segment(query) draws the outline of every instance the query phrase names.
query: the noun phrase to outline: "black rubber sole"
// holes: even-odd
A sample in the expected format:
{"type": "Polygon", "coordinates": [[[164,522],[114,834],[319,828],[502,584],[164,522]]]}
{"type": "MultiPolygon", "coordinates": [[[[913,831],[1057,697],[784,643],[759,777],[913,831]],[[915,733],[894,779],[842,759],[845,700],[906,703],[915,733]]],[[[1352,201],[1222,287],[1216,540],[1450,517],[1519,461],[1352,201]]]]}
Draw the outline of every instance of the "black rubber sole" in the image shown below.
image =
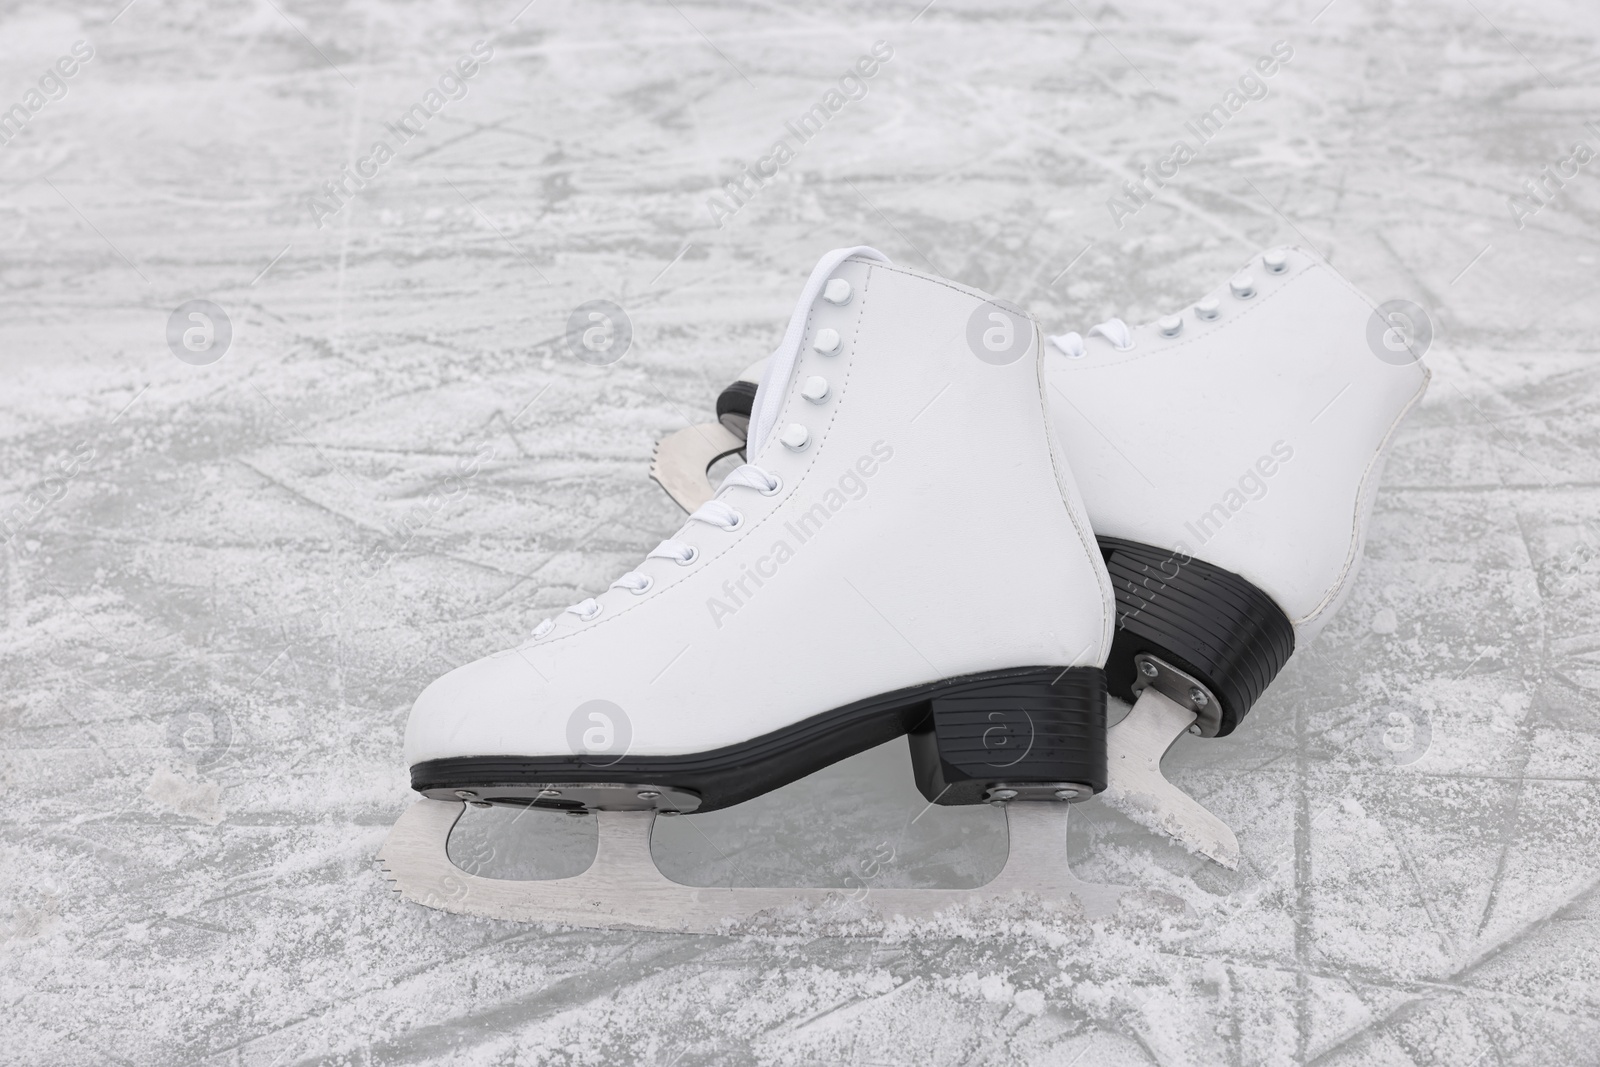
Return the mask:
{"type": "Polygon", "coordinates": [[[530,796],[544,783],[622,783],[696,794],[700,813],[741,803],[901,735],[909,735],[917,786],[930,801],[943,805],[981,803],[998,787],[1033,796],[1038,790],[1077,787],[1082,797],[1104,790],[1106,782],[1106,678],[1098,667],[1026,667],[976,674],[896,691],[847,705],[740,744],[689,756],[458,757],[423,762],[411,767],[412,789],[436,799],[454,800],[462,790],[480,801],[571,811],[573,803],[530,796]]]}
{"type": "Polygon", "coordinates": [[[1154,655],[1201,681],[1221,703],[1217,737],[1233,731],[1293,653],[1295,640],[1292,624],[1271,598],[1240,576],[1207,563],[1147,545],[1102,536],[1098,541],[1114,586],[1117,608],[1117,625],[1106,670],[1110,694],[1131,701],[1136,678],[1135,657],[1141,653],[1154,655]]]}

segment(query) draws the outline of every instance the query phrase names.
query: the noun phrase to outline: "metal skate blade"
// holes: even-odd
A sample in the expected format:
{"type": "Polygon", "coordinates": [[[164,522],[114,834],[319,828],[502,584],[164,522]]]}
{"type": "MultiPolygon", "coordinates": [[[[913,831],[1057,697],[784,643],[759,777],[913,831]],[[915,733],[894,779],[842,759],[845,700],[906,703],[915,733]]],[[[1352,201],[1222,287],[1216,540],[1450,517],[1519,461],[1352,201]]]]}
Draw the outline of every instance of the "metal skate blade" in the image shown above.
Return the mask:
{"type": "Polygon", "coordinates": [[[649,474],[681,508],[691,512],[711,499],[715,492],[707,476],[708,469],[718,460],[743,448],[746,442],[717,422],[688,427],[669,435],[657,443],[649,474]]]}
{"type": "Polygon", "coordinates": [[[1196,721],[1197,715],[1151,687],[1144,689],[1128,715],[1108,732],[1108,785],[1099,797],[1144,827],[1172,837],[1190,851],[1236,870],[1241,856],[1237,839],[1227,824],[1166,779],[1160,771],[1160,760],[1173,743],[1196,721]]]}
{"type": "Polygon", "coordinates": [[[597,811],[598,842],[593,864],[579,876],[545,880],[503,880],[471,875],[453,864],[447,853],[447,840],[465,805],[424,798],[406,811],[392,829],[377,858],[404,899],[450,912],[513,921],[558,923],[597,929],[641,929],[695,933],[717,932],[752,921],[858,924],[864,919],[926,920],[961,910],[1026,902],[1030,909],[1049,908],[1093,919],[1115,913],[1127,888],[1086,883],[1073,876],[1065,857],[1068,804],[1058,802],[1018,802],[1007,806],[1009,849],[1006,865],[993,881],[974,889],[871,888],[865,889],[691,887],[667,879],[657,868],[649,852],[653,812],[597,811]]]}

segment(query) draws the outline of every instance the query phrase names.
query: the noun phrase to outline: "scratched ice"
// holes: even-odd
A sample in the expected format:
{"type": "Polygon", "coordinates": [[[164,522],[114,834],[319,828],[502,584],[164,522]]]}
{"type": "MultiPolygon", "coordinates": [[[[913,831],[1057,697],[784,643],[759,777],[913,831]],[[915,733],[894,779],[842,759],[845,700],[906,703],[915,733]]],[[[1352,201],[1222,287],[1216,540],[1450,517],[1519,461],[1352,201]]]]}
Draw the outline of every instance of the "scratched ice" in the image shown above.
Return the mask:
{"type": "MultiPolygon", "coordinates": [[[[1010,5],[958,0],[881,5],[577,2],[199,4],[190,0],[21,3],[1,13],[0,114],[0,360],[0,627],[0,990],[7,1064],[1220,1064],[1592,1064],[1600,1054],[1600,417],[1595,176],[1573,145],[1600,148],[1596,8],[1588,2],[1322,0],[1010,5]],[[1293,662],[1233,738],[1178,743],[1167,771],[1237,829],[1246,860],[1235,874],[1197,860],[1093,803],[1078,807],[1069,856],[1081,877],[1153,888],[1186,903],[1088,926],[1021,916],[865,939],[697,938],[552,930],[470,920],[398,902],[372,864],[386,829],[411,800],[399,745],[408,703],[431,677],[507,643],[624,571],[679,521],[645,470],[658,437],[709,417],[716,390],[772,346],[795,291],[820,251],[857,241],[1026,305],[1058,333],[1117,315],[1144,322],[1193,300],[1260,246],[1305,241],[1368,293],[1420,303],[1436,325],[1431,395],[1405,428],[1380,494],[1361,581],[1339,620],[1293,662]],[[894,53],[762,186],[724,192],[881,39],[894,53]],[[1278,40],[1293,53],[1154,197],[1124,185],[1155,169],[1278,40]],[[592,366],[561,343],[572,309],[601,298],[627,309],[633,337],[623,359],[592,366]]],[[[654,844],[664,870],[708,883],[973,884],[1001,863],[994,811],[921,812],[900,745],[869,753],[736,812],[682,821],[654,844]]],[[[582,860],[585,824],[485,812],[467,821],[454,844],[461,862],[526,875],[582,860]]]]}

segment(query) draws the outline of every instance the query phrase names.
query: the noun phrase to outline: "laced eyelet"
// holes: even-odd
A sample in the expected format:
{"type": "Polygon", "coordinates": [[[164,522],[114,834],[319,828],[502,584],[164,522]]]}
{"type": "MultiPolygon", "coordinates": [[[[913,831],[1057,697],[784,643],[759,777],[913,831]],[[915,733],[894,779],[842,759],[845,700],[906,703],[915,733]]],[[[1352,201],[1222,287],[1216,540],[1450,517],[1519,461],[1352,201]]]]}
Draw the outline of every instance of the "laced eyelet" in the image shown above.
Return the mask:
{"type": "Polygon", "coordinates": [[[581,621],[586,622],[592,621],[602,613],[604,604],[596,600],[596,605],[593,611],[587,614],[574,612],[581,621]]]}
{"type": "Polygon", "coordinates": [[[783,488],[783,483],[780,477],[776,475],[771,475],[774,484],[768,489],[757,490],[761,495],[769,497],[777,495],[783,488]]]}
{"type": "Polygon", "coordinates": [[[532,638],[536,640],[549,634],[556,626],[554,618],[546,618],[538,624],[532,632],[532,638]]]}
{"type": "Polygon", "coordinates": [[[700,554],[697,546],[690,546],[689,555],[685,558],[679,559],[676,561],[679,566],[688,566],[696,562],[700,554]]]}
{"type": "Polygon", "coordinates": [[[610,585],[608,589],[624,589],[636,595],[641,595],[649,590],[653,585],[653,577],[634,571],[626,574],[610,585]]]}
{"type": "Polygon", "coordinates": [[[1051,344],[1067,358],[1072,359],[1082,359],[1088,354],[1081,335],[1076,332],[1070,332],[1066,334],[1048,337],[1051,344]]]}
{"type": "Polygon", "coordinates": [[[732,532],[741,529],[745,522],[745,518],[741,512],[733,511],[733,523],[722,528],[728,532],[732,532]]]}

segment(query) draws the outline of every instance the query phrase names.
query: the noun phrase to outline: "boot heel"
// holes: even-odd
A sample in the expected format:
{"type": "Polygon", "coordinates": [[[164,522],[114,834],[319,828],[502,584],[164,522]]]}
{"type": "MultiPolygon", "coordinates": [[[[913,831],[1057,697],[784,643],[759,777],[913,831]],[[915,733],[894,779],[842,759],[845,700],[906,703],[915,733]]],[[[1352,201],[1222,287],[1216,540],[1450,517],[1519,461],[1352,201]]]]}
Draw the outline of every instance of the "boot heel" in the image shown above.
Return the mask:
{"type": "Polygon", "coordinates": [[[1106,684],[1103,670],[1093,667],[1028,669],[1013,677],[958,684],[932,697],[922,718],[908,735],[916,782],[925,799],[941,805],[963,805],[1019,799],[1083,800],[1106,787],[1106,684]]]}
{"type": "Polygon", "coordinates": [[[1294,650],[1295,635],[1291,623],[1271,598],[1241,576],[1204,562],[1151,546],[1109,538],[1098,540],[1115,590],[1117,623],[1106,671],[1110,695],[1132,702],[1147,683],[1197,714],[1197,724],[1205,737],[1230,734],[1287,661],[1294,650]]]}

